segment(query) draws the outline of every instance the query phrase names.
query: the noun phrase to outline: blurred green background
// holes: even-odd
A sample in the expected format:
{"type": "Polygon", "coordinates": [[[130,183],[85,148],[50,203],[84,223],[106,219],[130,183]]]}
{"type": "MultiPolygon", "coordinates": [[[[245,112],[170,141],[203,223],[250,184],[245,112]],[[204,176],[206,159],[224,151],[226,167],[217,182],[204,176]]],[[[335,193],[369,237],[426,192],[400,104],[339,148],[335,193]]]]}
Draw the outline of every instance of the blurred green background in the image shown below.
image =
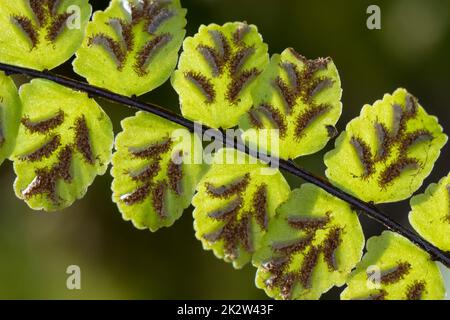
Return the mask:
{"type": "MultiPolygon", "coordinates": [[[[41,299],[93,299],[265,299],[265,294],[254,286],[254,268],[248,266],[242,270],[234,270],[232,266],[216,259],[212,253],[203,251],[200,242],[195,239],[192,224],[191,207],[174,226],[153,233],[134,229],[131,223],[123,221],[111,198],[110,175],[97,178],[85,198],[63,212],[53,213],[34,212],[14,196],[12,185],[15,177],[10,163],[5,161],[0,170],[0,298],[41,299]],[[69,291],[66,287],[66,267],[73,264],[81,266],[82,290],[69,291]]],[[[350,119],[358,115],[363,104],[372,102],[401,86],[413,93],[430,113],[438,116],[443,126],[449,134],[450,82],[450,0],[335,1],[331,0],[314,1],[286,0],[272,1],[250,0],[181,0],[188,11],[188,35],[193,35],[200,24],[219,23],[243,20],[257,25],[272,53],[277,53],[290,46],[309,58],[331,56],[336,63],[342,79],[344,112],[337,129],[342,130],[350,119]],[[366,29],[366,9],[371,3],[381,6],[382,30],[371,30],[366,29]]],[[[179,111],[176,94],[167,82],[160,88],[141,98],[179,111]]],[[[115,132],[120,132],[120,119],[134,114],[133,110],[99,100],[113,120],[115,132]]],[[[322,162],[323,154],[332,147],[332,142],[322,152],[298,160],[299,164],[320,175],[325,171],[322,162]]],[[[448,173],[449,147],[446,146],[430,177],[425,182],[425,186],[448,173]]],[[[408,201],[382,206],[397,221],[407,224],[408,201]]],[[[361,216],[366,236],[379,234],[383,229],[379,224],[361,216]]],[[[68,62],[54,72],[77,78],[68,62]]],[[[95,9],[105,9],[108,1],[91,1],[95,9]]],[[[333,289],[323,297],[329,299],[337,298],[340,290],[333,289]]],[[[302,182],[297,179],[288,178],[294,188],[302,182]]],[[[16,78],[19,83],[29,79],[16,78]]]]}

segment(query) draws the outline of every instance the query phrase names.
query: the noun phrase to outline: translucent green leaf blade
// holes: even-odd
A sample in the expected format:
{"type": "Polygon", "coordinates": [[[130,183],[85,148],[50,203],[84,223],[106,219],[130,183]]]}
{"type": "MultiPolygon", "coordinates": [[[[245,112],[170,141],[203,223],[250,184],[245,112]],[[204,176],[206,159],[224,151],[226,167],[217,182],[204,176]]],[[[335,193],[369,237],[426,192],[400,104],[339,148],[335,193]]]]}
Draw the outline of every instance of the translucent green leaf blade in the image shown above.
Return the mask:
{"type": "Polygon", "coordinates": [[[423,237],[442,250],[449,252],[450,250],[450,174],[440,180],[438,184],[433,184],[429,185],[424,194],[417,195],[410,199],[411,210],[412,209],[409,215],[409,221],[416,231],[423,237]]]}
{"type": "Polygon", "coordinates": [[[277,169],[268,169],[265,164],[257,162],[251,163],[249,157],[233,149],[222,149],[215,155],[213,165],[198,185],[197,192],[192,202],[195,208],[193,213],[196,236],[202,243],[205,250],[212,250],[217,257],[233,264],[234,268],[240,268],[250,261],[254,252],[258,250],[261,245],[262,239],[267,232],[270,220],[275,216],[275,210],[279,204],[287,199],[290,189],[282,174],[277,169]],[[231,161],[234,159],[242,159],[241,164],[231,161]]]}
{"type": "Polygon", "coordinates": [[[122,125],[123,131],[117,135],[115,146],[116,150],[113,156],[111,173],[114,178],[112,185],[113,199],[118,206],[125,220],[130,220],[137,228],[142,229],[148,228],[152,231],[172,225],[189,205],[194,194],[196,185],[204,172],[204,165],[195,161],[194,150],[196,143],[193,143],[193,135],[181,127],[166,120],[145,112],[138,112],[136,116],[124,119],[122,125]]]}
{"type": "Polygon", "coordinates": [[[104,11],[96,11],[87,27],[87,33],[82,45],[76,54],[76,58],[73,63],[75,72],[86,78],[89,83],[128,96],[144,94],[163,84],[174,70],[178,59],[178,52],[185,36],[186,10],[182,8],[179,0],[112,0],[108,8],[104,11]]]}
{"type": "Polygon", "coordinates": [[[245,113],[252,105],[251,89],[255,86],[256,80],[268,63],[268,48],[255,26],[240,22],[233,22],[221,26],[214,24],[200,26],[198,33],[193,37],[186,38],[183,44],[183,49],[177,69],[173,75],[171,81],[180,98],[181,110],[184,116],[192,120],[197,121],[214,128],[229,128],[236,125],[241,115],[245,113]]]}
{"type": "Polygon", "coordinates": [[[0,72],[0,166],[4,160],[10,156],[13,151],[15,144],[19,126],[22,107],[16,87],[12,79],[4,74],[3,72],[0,72]]]}
{"type": "Polygon", "coordinates": [[[92,13],[92,9],[87,0],[67,0],[63,1],[53,0],[3,0],[0,9],[0,24],[2,32],[0,32],[0,62],[7,63],[39,70],[52,69],[67,61],[75,52],[81,44],[85,32],[85,28],[92,13]]]}
{"type": "MultiPolygon", "coordinates": [[[[336,133],[335,125],[341,115],[342,105],[340,101],[342,93],[340,78],[336,67],[330,58],[323,59],[309,60],[302,56],[290,47],[278,55],[272,56],[271,63],[261,76],[253,92],[254,107],[249,110],[241,119],[239,125],[245,131],[242,138],[255,148],[260,142],[261,130],[270,129],[279,130],[279,156],[285,159],[291,159],[316,152],[323,148],[326,144],[336,133]]],[[[278,150],[271,150],[270,145],[264,147],[276,155],[278,150]]]]}
{"type": "Polygon", "coordinates": [[[69,206],[77,199],[82,198],[96,176],[104,174],[110,161],[112,152],[113,138],[112,124],[108,116],[94,100],[89,98],[85,93],[77,92],[47,80],[36,79],[21,87],[19,92],[23,107],[23,113],[13,157],[14,167],[17,177],[14,184],[14,188],[17,196],[22,199],[33,209],[43,209],[49,211],[59,210],[69,206]]]}
{"type": "Polygon", "coordinates": [[[330,195],[312,184],[303,184],[300,189],[293,190],[288,200],[277,209],[277,215],[269,224],[269,230],[265,238],[262,248],[254,255],[253,264],[257,267],[256,282],[257,287],[263,289],[270,297],[278,299],[319,299],[322,294],[334,286],[341,286],[345,283],[350,272],[361,259],[364,245],[364,235],[356,213],[352,211],[348,204],[330,195]]]}
{"type": "Polygon", "coordinates": [[[447,139],[436,117],[428,115],[424,109],[415,98],[404,89],[398,89],[392,95],[386,94],[383,99],[375,102],[373,106],[367,104],[362,108],[360,116],[348,123],[346,129],[336,140],[335,149],[325,155],[324,160],[327,167],[326,174],[332,183],[366,201],[377,203],[395,202],[408,198],[422,185],[423,181],[430,173],[447,139]]]}
{"type": "Polygon", "coordinates": [[[428,254],[417,247],[404,237],[390,231],[386,231],[380,236],[370,238],[367,242],[367,252],[360,263],[352,274],[347,284],[349,286],[341,293],[341,299],[348,300],[427,300],[444,299],[445,289],[442,276],[435,262],[431,260],[428,254]]]}

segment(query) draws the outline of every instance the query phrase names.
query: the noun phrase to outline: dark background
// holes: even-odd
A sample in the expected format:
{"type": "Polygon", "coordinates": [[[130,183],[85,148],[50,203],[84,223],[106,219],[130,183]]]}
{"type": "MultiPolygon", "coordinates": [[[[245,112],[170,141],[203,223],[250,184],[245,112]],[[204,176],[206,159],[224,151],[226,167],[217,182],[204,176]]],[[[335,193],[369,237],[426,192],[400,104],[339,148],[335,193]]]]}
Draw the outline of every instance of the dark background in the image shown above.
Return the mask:
{"type": "MultiPolygon", "coordinates": [[[[249,265],[240,271],[215,258],[213,254],[202,250],[201,243],[195,239],[192,224],[191,207],[174,226],[153,233],[134,229],[131,223],[123,221],[116,207],[111,201],[110,176],[98,177],[85,197],[63,212],[55,213],[33,212],[23,202],[15,197],[12,186],[14,179],[11,163],[5,161],[0,170],[0,298],[42,298],[193,299],[266,299],[265,293],[254,286],[255,269],[249,265]],[[80,265],[82,274],[82,291],[66,290],[66,267],[73,264],[80,265]]],[[[406,88],[417,97],[430,114],[437,115],[443,128],[449,128],[450,87],[450,1],[444,0],[337,1],[333,0],[312,1],[286,0],[274,1],[240,0],[182,0],[183,6],[188,9],[188,35],[193,35],[200,24],[219,23],[244,20],[258,26],[271,53],[278,53],[290,45],[307,57],[331,56],[338,68],[342,82],[344,111],[337,128],[343,130],[347,122],[358,114],[363,104],[371,103],[401,86],[406,88]],[[377,4],[381,7],[382,29],[370,31],[366,27],[366,10],[369,4],[377,4]]],[[[168,82],[160,88],[141,98],[178,111],[177,96],[168,82]]],[[[120,132],[120,119],[135,114],[132,109],[99,101],[113,120],[115,132],[120,132]]],[[[324,173],[323,154],[334,145],[330,143],[322,152],[297,160],[299,164],[320,175],[324,173]]],[[[445,146],[432,174],[423,185],[435,182],[448,173],[449,146],[445,146]]],[[[380,206],[397,221],[407,225],[408,201],[380,206]]],[[[366,236],[379,234],[383,227],[361,215],[366,236]]],[[[70,62],[54,71],[78,79],[72,72],[70,62]]],[[[108,1],[91,1],[95,9],[105,9],[108,1]]],[[[337,298],[340,289],[333,289],[323,298],[337,298]]],[[[302,182],[287,176],[293,188],[302,182]]]]}

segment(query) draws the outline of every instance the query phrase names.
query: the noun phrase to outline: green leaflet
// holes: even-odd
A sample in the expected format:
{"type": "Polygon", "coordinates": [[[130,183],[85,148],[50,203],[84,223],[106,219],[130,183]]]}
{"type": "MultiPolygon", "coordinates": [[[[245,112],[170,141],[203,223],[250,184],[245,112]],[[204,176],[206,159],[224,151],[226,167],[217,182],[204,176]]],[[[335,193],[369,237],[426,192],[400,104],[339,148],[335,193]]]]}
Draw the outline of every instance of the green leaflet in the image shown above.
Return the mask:
{"type": "Polygon", "coordinates": [[[89,83],[127,96],[140,95],[150,91],[164,83],[170,76],[176,65],[179,49],[185,36],[186,10],[181,8],[180,0],[112,0],[108,8],[104,11],[96,12],[87,27],[87,35],[77,53],[73,64],[75,72],[86,78],[89,83]]]}
{"type": "Polygon", "coordinates": [[[395,233],[388,231],[384,231],[381,236],[370,238],[367,242],[367,252],[351,276],[348,282],[348,287],[341,293],[341,299],[347,300],[351,299],[356,300],[414,300],[443,299],[445,292],[442,276],[435,262],[431,260],[428,254],[417,247],[405,238],[395,233]]]}
{"type": "Polygon", "coordinates": [[[196,236],[202,243],[205,250],[212,250],[217,257],[233,264],[234,268],[240,268],[250,261],[253,253],[259,249],[263,236],[267,233],[269,222],[275,215],[275,210],[279,204],[286,200],[289,194],[290,188],[282,174],[277,169],[268,169],[267,166],[244,154],[232,149],[225,148],[218,151],[214,158],[213,164],[208,172],[197,186],[197,193],[191,202],[195,208],[193,213],[196,236]]]}
{"type": "MultiPolygon", "coordinates": [[[[269,66],[261,76],[253,92],[254,107],[243,116],[240,122],[240,127],[245,131],[242,138],[254,147],[262,144],[258,140],[261,129],[278,129],[280,138],[279,157],[286,159],[290,159],[317,152],[325,146],[329,139],[334,137],[336,133],[335,125],[341,115],[342,105],[340,101],[342,93],[339,75],[335,65],[330,58],[324,59],[309,60],[290,48],[283,51],[281,55],[273,55],[269,66]]],[[[272,154],[276,154],[278,150],[272,150],[268,147],[272,154]]]]}
{"type": "Polygon", "coordinates": [[[12,79],[4,74],[3,72],[0,72],[0,166],[4,160],[10,156],[14,148],[19,125],[22,107],[18,94],[17,89],[12,79]]]}
{"type": "Polygon", "coordinates": [[[450,252],[450,174],[440,180],[438,184],[433,184],[429,185],[424,194],[417,195],[411,198],[410,203],[412,210],[409,215],[409,221],[416,231],[426,239],[442,250],[450,252]]]}
{"type": "Polygon", "coordinates": [[[77,92],[47,80],[36,79],[21,87],[19,91],[23,106],[23,112],[15,149],[12,157],[17,177],[14,186],[16,195],[24,200],[32,209],[43,209],[49,211],[59,210],[69,206],[76,200],[83,197],[96,175],[101,175],[105,173],[111,157],[113,141],[113,134],[111,121],[107,115],[94,100],[89,98],[85,93],[77,92]]]}
{"type": "Polygon", "coordinates": [[[123,131],[117,135],[115,146],[116,151],[113,156],[111,173],[114,178],[112,185],[113,195],[113,201],[116,202],[125,220],[131,220],[135,226],[140,229],[148,228],[152,231],[172,225],[189,205],[195,191],[195,187],[204,172],[204,166],[195,163],[194,148],[197,143],[201,148],[201,142],[192,143],[194,136],[185,129],[168,121],[151,114],[143,112],[137,112],[136,116],[124,119],[121,123],[123,131]]]}
{"type": "Polygon", "coordinates": [[[300,189],[293,190],[288,200],[277,209],[277,215],[269,224],[269,230],[265,238],[262,248],[254,255],[253,264],[258,268],[256,276],[256,284],[258,288],[264,289],[268,296],[278,299],[319,299],[322,294],[334,286],[341,286],[345,283],[350,272],[361,259],[364,242],[364,235],[358,218],[349,205],[311,184],[303,184],[300,189]]]}
{"type": "Polygon", "coordinates": [[[41,70],[54,68],[68,60],[75,52],[81,44],[84,34],[86,25],[92,13],[92,9],[87,0],[3,0],[0,9],[0,62],[41,70]]]}
{"type": "Polygon", "coordinates": [[[366,201],[377,203],[394,202],[408,198],[422,185],[423,181],[430,173],[434,164],[447,140],[447,136],[443,133],[436,117],[428,115],[416,99],[404,89],[398,89],[391,95],[385,95],[383,100],[375,102],[373,106],[365,105],[361,111],[361,115],[348,123],[346,129],[338,138],[335,144],[335,149],[325,155],[324,160],[327,167],[326,174],[332,183],[366,201]]]}
{"type": "Polygon", "coordinates": [[[213,23],[207,26],[201,25],[196,36],[186,38],[183,44],[183,51],[180,57],[178,68],[173,75],[171,81],[180,98],[181,110],[184,116],[192,120],[201,122],[213,128],[229,128],[234,126],[238,123],[240,116],[250,109],[252,105],[251,89],[257,84],[255,80],[268,63],[268,47],[263,41],[255,26],[240,22],[234,22],[219,26],[213,23]]]}

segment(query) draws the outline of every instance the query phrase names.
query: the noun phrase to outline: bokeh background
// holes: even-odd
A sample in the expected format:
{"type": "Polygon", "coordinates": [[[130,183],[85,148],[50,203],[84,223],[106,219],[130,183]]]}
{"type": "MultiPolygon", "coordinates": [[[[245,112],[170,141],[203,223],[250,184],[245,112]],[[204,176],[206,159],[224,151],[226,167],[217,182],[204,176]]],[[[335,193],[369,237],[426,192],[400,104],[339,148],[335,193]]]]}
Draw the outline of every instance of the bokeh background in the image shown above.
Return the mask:
{"type": "MultiPolygon", "coordinates": [[[[239,271],[215,258],[211,252],[203,251],[200,242],[195,239],[192,224],[191,207],[173,226],[154,233],[134,229],[131,223],[123,221],[111,198],[110,175],[97,178],[84,199],[77,202],[70,208],[58,213],[34,212],[15,196],[12,187],[14,176],[11,163],[5,162],[0,169],[0,298],[39,299],[250,299],[266,299],[265,293],[254,286],[254,267],[248,266],[239,271]],[[81,266],[82,290],[69,291],[66,287],[66,267],[73,264],[81,266]]],[[[333,0],[312,1],[286,0],[271,1],[253,0],[181,0],[188,11],[188,35],[194,35],[200,24],[246,21],[258,26],[271,53],[278,53],[290,45],[307,57],[331,56],[338,67],[342,81],[344,111],[337,128],[342,131],[348,121],[359,114],[362,105],[372,102],[401,86],[413,93],[430,113],[438,116],[448,135],[450,128],[449,118],[450,98],[450,2],[446,0],[337,1],[333,0]],[[366,9],[371,3],[381,6],[382,30],[368,30],[366,26],[366,9]]],[[[154,102],[179,112],[177,97],[169,82],[141,98],[154,102]]],[[[115,132],[120,132],[120,119],[134,114],[133,110],[100,100],[101,104],[113,120],[115,132]]],[[[297,160],[299,164],[320,175],[324,174],[323,155],[334,143],[330,143],[322,152],[297,160]]],[[[446,145],[432,173],[424,185],[435,182],[448,173],[450,154],[446,145]]],[[[399,203],[381,206],[397,221],[407,225],[408,200],[399,203]]],[[[384,228],[377,223],[361,215],[361,220],[367,236],[379,234],[384,228]]],[[[76,78],[69,61],[54,72],[76,78]]],[[[108,1],[91,1],[95,10],[106,8],[108,1]]],[[[323,297],[332,300],[338,297],[340,289],[333,289],[323,297]]],[[[299,186],[303,181],[287,176],[293,188],[299,186]]],[[[29,79],[17,77],[19,83],[29,79]]]]}

